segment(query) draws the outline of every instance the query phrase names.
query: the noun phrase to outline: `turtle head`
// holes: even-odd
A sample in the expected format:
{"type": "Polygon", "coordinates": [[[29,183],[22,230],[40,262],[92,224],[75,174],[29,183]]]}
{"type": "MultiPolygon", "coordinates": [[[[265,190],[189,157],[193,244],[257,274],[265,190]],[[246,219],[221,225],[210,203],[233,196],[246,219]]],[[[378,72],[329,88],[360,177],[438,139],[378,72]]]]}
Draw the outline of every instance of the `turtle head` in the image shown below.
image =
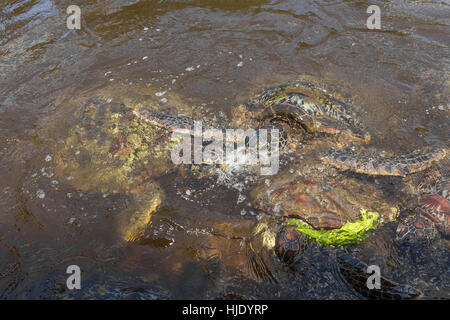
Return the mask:
{"type": "Polygon", "coordinates": [[[282,227],[279,231],[276,236],[275,243],[275,252],[278,258],[283,262],[287,264],[292,264],[295,260],[298,255],[303,251],[305,247],[306,241],[305,235],[296,229],[298,227],[295,225],[288,225],[282,227]]]}

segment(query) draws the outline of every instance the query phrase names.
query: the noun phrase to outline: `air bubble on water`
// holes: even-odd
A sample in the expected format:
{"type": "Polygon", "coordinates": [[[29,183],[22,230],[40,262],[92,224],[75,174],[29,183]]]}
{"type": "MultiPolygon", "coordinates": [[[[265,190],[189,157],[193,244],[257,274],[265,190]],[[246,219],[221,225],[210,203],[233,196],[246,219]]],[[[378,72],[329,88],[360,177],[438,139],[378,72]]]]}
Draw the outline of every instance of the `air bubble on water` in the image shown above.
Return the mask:
{"type": "Polygon", "coordinates": [[[49,155],[47,155],[45,159],[46,162],[48,162],[52,160],[52,157],[49,155]]]}
{"type": "Polygon", "coordinates": [[[45,172],[45,168],[42,168],[42,176],[49,178],[50,178],[54,175],[51,171],[50,173],[45,172]]]}
{"type": "Polygon", "coordinates": [[[281,207],[280,203],[276,203],[274,207],[273,208],[273,212],[278,213],[280,212],[280,205],[281,207]]]}
{"type": "Polygon", "coordinates": [[[242,191],[244,187],[243,183],[239,182],[240,183],[235,183],[233,186],[233,188],[241,192],[242,192],[242,191]]]}
{"type": "Polygon", "coordinates": [[[37,190],[36,194],[38,198],[42,199],[45,198],[45,192],[43,190],[39,189],[40,190],[37,190]]]}

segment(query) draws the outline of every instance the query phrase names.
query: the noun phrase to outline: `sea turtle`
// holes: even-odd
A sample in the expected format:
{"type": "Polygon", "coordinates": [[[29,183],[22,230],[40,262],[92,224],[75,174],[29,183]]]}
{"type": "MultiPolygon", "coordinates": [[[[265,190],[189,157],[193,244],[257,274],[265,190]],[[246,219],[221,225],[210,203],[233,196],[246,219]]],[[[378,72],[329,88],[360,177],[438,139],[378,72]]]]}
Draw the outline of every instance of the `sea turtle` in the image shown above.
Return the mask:
{"type": "MultiPolygon", "coordinates": [[[[298,140],[303,142],[302,177],[294,176],[289,170],[275,176],[276,181],[283,182],[284,192],[268,194],[266,184],[252,191],[256,205],[268,213],[285,213],[308,206],[311,210],[306,214],[302,211],[302,218],[316,227],[337,228],[359,216],[359,209],[364,202],[361,198],[366,197],[367,203],[364,208],[371,209],[375,193],[379,201],[375,209],[387,220],[392,220],[397,215],[380,189],[342,175],[342,169],[368,174],[389,175],[403,175],[423,170],[444,156],[445,152],[439,149],[380,159],[376,161],[359,154],[344,153],[331,147],[347,145],[351,142],[366,143],[371,139],[349,105],[329,94],[311,81],[302,80],[271,88],[246,104],[235,108],[232,121],[228,124],[203,121],[217,128],[258,128],[268,124],[301,139],[294,141],[294,148],[299,147],[298,140]],[[319,209],[324,204],[327,208],[326,215],[319,209]],[[294,199],[290,196],[296,193],[305,195],[294,199]],[[354,194],[359,194],[360,198],[355,199],[354,194]],[[314,139],[317,135],[324,139],[314,139]]],[[[55,134],[58,138],[53,151],[56,174],[76,189],[108,194],[119,193],[131,196],[135,203],[121,215],[119,230],[121,237],[127,241],[140,240],[152,214],[162,202],[163,193],[156,179],[175,167],[170,158],[170,151],[176,142],[160,132],[181,129],[193,130],[193,119],[203,119],[200,114],[195,114],[173,95],[163,104],[155,100],[155,90],[150,89],[137,95],[122,92],[117,88],[112,90],[92,92],[66,102],[68,119],[57,119],[55,134]],[[167,105],[172,106],[177,114],[183,113],[187,116],[174,115],[163,111],[167,105]],[[127,100],[123,96],[134,96],[127,100]]],[[[269,188],[278,186],[274,179],[269,188]]]]}
{"type": "MultiPolygon", "coordinates": [[[[362,208],[378,212],[383,222],[397,219],[399,210],[404,204],[404,197],[409,194],[410,200],[419,193],[420,210],[418,215],[409,215],[399,227],[399,238],[415,238],[428,239],[434,237],[436,227],[447,235],[450,215],[448,201],[449,186],[448,179],[448,171],[440,174],[441,178],[437,183],[434,179],[434,189],[420,187],[418,193],[416,186],[398,178],[393,183],[383,183],[376,185],[369,181],[371,176],[403,177],[416,174],[422,176],[421,172],[427,169],[446,156],[446,150],[439,148],[426,148],[401,155],[384,157],[364,154],[359,146],[370,141],[370,135],[365,132],[353,110],[349,105],[331,95],[327,91],[308,81],[302,80],[271,88],[264,92],[250,102],[248,106],[252,114],[262,120],[273,119],[287,122],[313,136],[319,135],[322,139],[313,139],[303,146],[301,153],[303,160],[273,178],[270,182],[264,181],[251,192],[255,207],[267,213],[274,215],[300,218],[315,230],[339,230],[347,224],[355,221],[361,217],[360,212],[362,208]],[[348,147],[356,141],[359,147],[348,147]]],[[[408,287],[402,287],[386,279],[383,280],[388,291],[370,291],[358,281],[367,278],[362,262],[342,253],[337,260],[341,263],[342,271],[360,292],[369,297],[395,298],[416,297],[419,293],[408,287]]],[[[291,263],[305,245],[305,235],[301,233],[296,225],[286,225],[277,233],[275,251],[281,260],[291,263]]],[[[406,206],[414,210],[413,200],[406,206]]],[[[442,168],[449,167],[443,163],[442,168]]]]}
{"type": "MultiPolygon", "coordinates": [[[[299,147],[298,142],[302,142],[301,153],[301,160],[276,176],[267,185],[267,179],[251,192],[255,207],[273,215],[292,216],[300,218],[316,229],[340,229],[347,223],[359,219],[361,208],[378,212],[382,221],[391,221],[397,219],[404,188],[399,188],[389,196],[384,188],[358,176],[348,175],[342,171],[349,171],[360,174],[382,176],[398,176],[402,177],[425,170],[445,156],[446,151],[439,148],[426,148],[405,154],[382,157],[363,153],[360,147],[356,153],[354,145],[360,146],[370,142],[370,136],[359,120],[354,108],[312,81],[303,79],[270,88],[244,104],[233,109],[233,121],[227,126],[238,128],[245,128],[277,123],[283,131],[296,137],[294,148],[299,147]]],[[[383,279],[385,291],[367,291],[365,286],[361,286],[361,272],[366,273],[362,269],[363,264],[355,261],[354,257],[340,254],[339,259],[343,274],[361,291],[368,296],[401,298],[418,296],[418,292],[406,286],[400,286],[389,280],[383,279]]],[[[143,108],[133,111],[137,117],[159,127],[171,131],[183,129],[193,133],[193,119],[156,112],[143,108]]],[[[283,260],[290,261],[301,251],[303,235],[291,225],[282,229],[278,234],[275,247],[277,255],[283,260]]],[[[423,238],[432,237],[434,228],[429,228],[421,220],[409,222],[402,233],[409,233],[423,225],[423,230],[414,234],[423,238]]],[[[434,196],[421,196],[422,202],[436,204],[439,200],[434,196]]],[[[429,209],[432,215],[441,218],[437,209],[429,209]]],[[[299,158],[297,153],[293,158],[299,158]]]]}
{"type": "MultiPolygon", "coordinates": [[[[303,133],[313,137],[302,148],[301,169],[305,178],[294,177],[295,180],[280,187],[280,196],[266,198],[263,191],[256,198],[257,206],[267,210],[272,210],[280,204],[285,215],[291,215],[295,207],[288,195],[283,197],[292,188],[299,188],[298,193],[305,195],[300,199],[295,199],[294,203],[300,203],[300,207],[306,203],[314,207],[306,212],[302,212],[302,217],[315,228],[336,229],[359,216],[359,208],[362,203],[360,199],[354,199],[353,209],[338,200],[348,198],[357,193],[353,190],[345,190],[342,183],[351,178],[336,179],[337,173],[345,170],[369,175],[388,176],[404,176],[427,169],[435,162],[443,158],[447,152],[440,148],[426,148],[401,155],[386,157],[360,154],[347,147],[355,142],[366,143],[370,141],[370,135],[361,124],[355,111],[351,106],[331,94],[309,79],[289,82],[266,90],[245,104],[234,109],[234,117],[229,126],[236,127],[259,127],[264,123],[277,124],[282,130],[294,135],[303,129],[303,133]],[[328,215],[324,215],[321,209],[324,204],[335,205],[328,215]],[[338,169],[324,168],[324,164],[338,169]],[[318,134],[322,139],[314,139],[318,134]],[[339,180],[340,186],[335,185],[339,180]],[[311,198],[313,192],[315,199],[311,198]],[[336,145],[341,148],[336,150],[336,145]],[[336,207],[336,201],[340,202],[336,207]]],[[[137,107],[133,112],[141,120],[169,131],[184,130],[193,134],[194,120],[190,117],[164,114],[146,107],[137,107]]],[[[284,174],[274,178],[279,181],[285,181],[284,174]]],[[[372,190],[365,195],[371,195],[376,193],[376,187],[372,190]]],[[[215,124],[217,128],[225,128],[226,124],[215,124]]],[[[287,176],[292,177],[292,165],[287,176]]],[[[379,207],[385,198],[380,197],[379,207]]],[[[357,188],[364,189],[363,184],[357,188]]],[[[253,193],[258,193],[258,187],[253,193]]],[[[388,220],[393,220],[392,214],[388,220]]],[[[360,198],[364,196],[361,192],[360,198]]]]}
{"type": "MultiPolygon", "coordinates": [[[[271,199],[257,199],[263,207],[271,206],[276,207],[275,203],[279,203],[284,208],[283,213],[295,211],[288,193],[309,195],[295,201],[302,206],[306,204],[315,207],[302,213],[304,219],[315,228],[335,229],[343,226],[345,222],[352,219],[349,215],[350,209],[342,203],[332,211],[331,215],[322,214],[321,210],[324,204],[330,205],[338,200],[333,198],[338,189],[342,193],[346,184],[342,183],[352,178],[336,179],[337,172],[345,171],[374,176],[396,176],[403,177],[426,170],[446,156],[446,149],[430,147],[400,155],[388,156],[367,155],[359,148],[355,153],[354,141],[368,143],[371,135],[365,131],[353,109],[346,103],[329,94],[326,90],[309,81],[299,80],[268,89],[246,104],[254,118],[265,120],[281,120],[303,129],[309,134],[320,133],[321,140],[316,139],[302,148],[302,163],[296,167],[296,172],[301,171],[306,178],[294,178],[294,182],[278,185],[279,189],[271,199]],[[320,163],[314,163],[319,157],[323,164],[335,167],[338,171],[328,168],[324,171],[320,163]],[[316,199],[310,199],[313,192],[316,199]],[[300,190],[292,190],[293,185],[300,190]],[[338,214],[337,208],[343,212],[338,214]],[[337,144],[341,149],[334,148],[337,144]],[[330,195],[328,190],[332,190],[330,195]]],[[[448,218],[442,211],[448,210],[445,200],[448,195],[448,175],[447,162],[443,161],[439,170],[435,169],[426,175],[431,182],[416,181],[414,194],[420,194],[421,210],[444,224],[444,229],[448,228],[448,218]],[[429,177],[442,177],[437,181],[429,177]]],[[[338,196],[338,198],[347,198],[356,191],[351,190],[349,195],[338,196]]],[[[280,175],[274,179],[284,181],[284,176],[280,175]]],[[[287,176],[292,175],[292,167],[287,176]]],[[[373,194],[374,190],[367,194],[373,194]]]]}
{"type": "MultiPolygon", "coordinates": [[[[132,109],[144,101],[154,108],[164,109],[164,103],[158,101],[155,94],[157,91],[151,88],[134,89],[110,87],[82,94],[76,98],[63,100],[57,119],[50,117],[51,123],[46,126],[48,139],[56,140],[50,152],[56,175],[60,180],[78,190],[100,193],[105,197],[112,194],[121,194],[133,199],[118,218],[118,232],[120,237],[127,241],[137,241],[141,239],[152,214],[163,201],[164,195],[156,179],[175,167],[170,158],[170,150],[174,142],[150,125],[138,120],[133,114],[132,109]]],[[[172,94],[170,104],[179,112],[192,112],[172,94]]]]}
{"type": "MultiPolygon", "coordinates": [[[[187,106],[173,93],[163,100],[158,97],[162,94],[153,88],[109,86],[105,88],[90,90],[75,95],[71,92],[60,96],[59,111],[48,117],[39,135],[44,139],[55,142],[49,146],[49,159],[54,165],[53,170],[59,180],[77,190],[101,194],[105,197],[116,194],[124,195],[132,199],[118,218],[118,234],[123,240],[132,242],[142,240],[146,226],[149,224],[152,213],[159,207],[164,198],[164,193],[157,180],[173,169],[184,170],[184,166],[178,166],[172,162],[171,151],[180,141],[168,134],[172,130],[190,128],[195,118],[201,120],[204,130],[211,128],[225,128],[226,123],[215,121],[210,117],[204,117],[203,110],[187,106]]],[[[209,163],[213,163],[215,158],[204,159],[209,163]]]]}
{"type": "MultiPolygon", "coordinates": [[[[369,208],[378,212],[382,218],[378,221],[385,222],[399,220],[396,237],[400,241],[415,242],[433,240],[440,232],[445,238],[449,236],[449,223],[450,219],[448,158],[438,165],[439,169],[432,168],[433,178],[425,183],[429,186],[425,188],[420,182],[417,186],[406,181],[407,186],[400,186],[391,190],[348,175],[315,173],[315,178],[294,178],[289,174],[282,174],[270,184],[269,189],[263,186],[253,191],[257,207],[268,213],[300,218],[318,230],[335,230],[337,235],[345,223],[360,219],[360,208],[369,208]],[[405,194],[404,189],[419,190],[419,194],[405,194]],[[446,175],[440,175],[447,171],[446,175]]],[[[367,266],[350,254],[337,250],[337,257],[340,270],[346,280],[359,292],[369,298],[395,299],[420,297],[420,292],[408,286],[403,286],[382,277],[382,290],[369,290],[365,284],[368,276],[366,272],[367,266]]],[[[284,225],[277,234],[275,241],[275,252],[279,259],[289,264],[293,262],[312,240],[300,231],[297,225],[295,223],[284,225]]],[[[419,173],[412,180],[424,181],[427,175],[419,173]]],[[[352,243],[344,239],[341,244],[352,243]]],[[[333,244],[340,245],[339,241],[333,244]]]]}
{"type": "MultiPolygon", "coordinates": [[[[355,107],[336,97],[340,95],[332,89],[324,89],[312,80],[308,78],[292,81],[278,86],[272,87],[259,94],[245,105],[246,111],[245,116],[259,121],[282,122],[287,123],[293,128],[303,129],[305,133],[315,137],[322,137],[326,136],[334,138],[333,144],[320,156],[323,162],[343,170],[348,170],[359,173],[374,175],[403,176],[412,173],[422,171],[430,167],[432,163],[445,157],[446,151],[438,147],[427,147],[420,150],[414,150],[405,154],[382,157],[367,154],[360,148],[355,152],[355,145],[363,145],[370,142],[371,137],[361,122],[355,107]],[[333,90],[333,95],[328,92],[333,90]]],[[[378,153],[377,149],[372,153],[378,153]]]]}

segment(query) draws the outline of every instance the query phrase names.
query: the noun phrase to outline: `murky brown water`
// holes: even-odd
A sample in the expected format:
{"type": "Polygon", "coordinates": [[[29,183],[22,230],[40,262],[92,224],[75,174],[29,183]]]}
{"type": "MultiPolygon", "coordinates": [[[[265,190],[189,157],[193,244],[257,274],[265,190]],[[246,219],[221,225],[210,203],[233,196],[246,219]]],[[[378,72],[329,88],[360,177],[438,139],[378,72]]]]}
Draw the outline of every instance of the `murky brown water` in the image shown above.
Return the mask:
{"type": "MultiPolygon", "coordinates": [[[[146,101],[146,96],[166,109],[174,97],[197,113],[230,119],[232,107],[244,102],[260,90],[307,74],[330,82],[348,92],[360,102],[357,107],[374,138],[374,146],[387,151],[401,152],[430,144],[449,145],[450,5],[448,1],[410,1],[370,2],[381,7],[382,30],[367,30],[366,25],[368,2],[354,1],[76,1],[82,12],[82,30],[72,31],[66,28],[66,9],[72,1],[31,0],[13,1],[0,0],[0,297],[9,299],[22,298],[205,298],[212,299],[225,297],[278,299],[359,298],[338,276],[327,248],[314,248],[292,268],[285,267],[267,250],[252,261],[246,243],[258,221],[257,214],[249,211],[245,178],[219,183],[217,179],[198,179],[172,172],[157,179],[165,194],[162,205],[152,217],[147,239],[139,244],[125,244],[115,235],[116,216],[130,204],[130,196],[122,193],[105,194],[97,190],[80,190],[56,175],[53,151],[75,121],[70,118],[77,106],[73,99],[99,96],[120,102],[146,101]],[[67,265],[78,264],[82,270],[82,290],[70,293],[65,286],[67,265]]],[[[367,261],[382,264],[390,277],[421,289],[427,298],[450,298],[450,281],[447,240],[423,247],[403,247],[386,238],[381,246],[394,258],[386,262],[385,253],[373,253],[371,248],[361,247],[367,261]]]]}

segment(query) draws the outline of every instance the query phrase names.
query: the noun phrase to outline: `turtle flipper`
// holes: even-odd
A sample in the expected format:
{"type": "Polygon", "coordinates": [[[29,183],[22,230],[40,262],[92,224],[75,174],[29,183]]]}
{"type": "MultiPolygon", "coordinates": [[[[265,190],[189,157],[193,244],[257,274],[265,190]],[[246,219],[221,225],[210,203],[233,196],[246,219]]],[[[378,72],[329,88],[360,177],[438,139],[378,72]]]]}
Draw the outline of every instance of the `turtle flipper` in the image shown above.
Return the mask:
{"type": "Polygon", "coordinates": [[[342,170],[347,170],[359,173],[370,175],[404,176],[427,169],[431,166],[433,162],[438,161],[444,158],[446,154],[446,150],[435,147],[422,150],[416,150],[402,155],[390,157],[370,156],[357,155],[350,151],[342,150],[332,150],[322,157],[322,161],[342,170]]]}
{"type": "Polygon", "coordinates": [[[380,275],[380,289],[373,288],[372,290],[368,288],[367,281],[370,276],[367,272],[368,266],[353,256],[343,251],[339,251],[337,254],[337,260],[339,267],[339,271],[348,284],[356,291],[365,297],[372,300],[392,300],[417,299],[421,297],[422,293],[408,285],[399,284],[380,275]]]}

